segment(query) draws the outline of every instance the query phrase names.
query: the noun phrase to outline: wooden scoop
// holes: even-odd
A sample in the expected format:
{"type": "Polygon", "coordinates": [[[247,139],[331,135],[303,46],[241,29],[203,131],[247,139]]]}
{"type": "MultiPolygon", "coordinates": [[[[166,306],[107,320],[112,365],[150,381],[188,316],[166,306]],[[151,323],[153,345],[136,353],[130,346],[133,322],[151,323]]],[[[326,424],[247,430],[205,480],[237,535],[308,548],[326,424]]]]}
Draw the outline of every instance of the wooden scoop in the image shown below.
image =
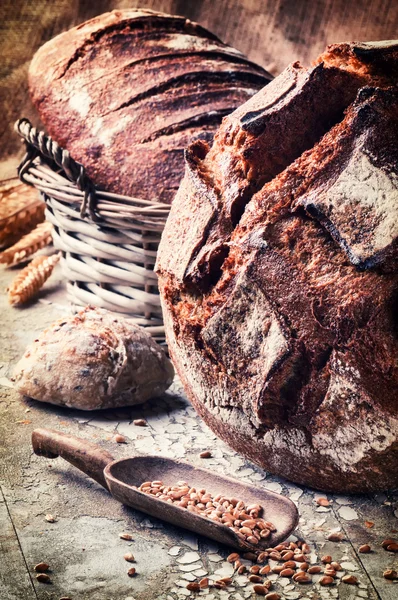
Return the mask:
{"type": "Polygon", "coordinates": [[[238,480],[216,474],[205,469],[195,467],[184,462],[156,456],[140,456],[116,460],[106,451],[91,442],[53,430],[45,429],[36,429],[32,434],[32,446],[37,455],[52,458],[62,457],[102,485],[120,502],[150,515],[205,536],[237,549],[251,551],[276,545],[287,537],[296,527],[298,520],[298,511],[293,502],[279,494],[242,483],[238,480]],[[213,521],[174,504],[163,501],[138,489],[142,482],[160,480],[170,487],[180,481],[186,481],[192,487],[197,489],[204,488],[213,495],[221,493],[225,497],[234,497],[248,504],[258,504],[262,506],[264,519],[273,523],[277,530],[268,538],[255,546],[239,538],[236,533],[225,525],[213,521]]]}

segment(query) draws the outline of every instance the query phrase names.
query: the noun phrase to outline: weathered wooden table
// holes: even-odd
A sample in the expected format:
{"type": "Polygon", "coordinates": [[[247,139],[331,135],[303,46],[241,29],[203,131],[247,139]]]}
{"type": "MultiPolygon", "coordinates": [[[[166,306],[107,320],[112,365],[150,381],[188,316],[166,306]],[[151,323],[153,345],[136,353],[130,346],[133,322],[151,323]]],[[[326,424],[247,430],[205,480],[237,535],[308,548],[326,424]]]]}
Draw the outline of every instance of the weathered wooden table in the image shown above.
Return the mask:
{"type": "Polygon", "coordinates": [[[246,577],[234,577],[232,585],[225,590],[206,589],[196,596],[185,588],[188,582],[201,576],[208,576],[214,580],[231,574],[232,567],[226,560],[228,549],[123,506],[114,500],[104,489],[61,459],[51,461],[32,454],[30,436],[33,429],[44,426],[75,434],[100,444],[117,457],[150,453],[184,459],[286,495],[296,502],[301,516],[295,536],[310,543],[313,562],[328,553],[343,566],[344,571],[339,572],[338,584],[328,589],[319,586],[319,576],[313,576],[314,583],[306,586],[293,583],[290,579],[273,574],[274,588],[285,600],[334,600],[375,599],[394,600],[398,599],[398,582],[386,581],[381,574],[387,568],[398,568],[397,556],[383,550],[379,544],[387,537],[398,537],[398,493],[353,497],[328,495],[330,507],[317,506],[316,499],[325,495],[273,477],[242,458],[214,436],[189,405],[178,383],[162,397],[141,406],[113,411],[79,412],[20,398],[13,389],[10,380],[12,368],[28,343],[34,339],[42,329],[67,311],[59,271],[47,282],[38,301],[23,309],[10,308],[4,291],[15,272],[11,269],[0,273],[0,329],[1,333],[0,388],[0,600],[58,599],[66,597],[76,600],[174,600],[187,597],[198,597],[207,600],[243,600],[257,597],[246,577]],[[37,583],[32,566],[43,560],[51,566],[51,584],[37,583]],[[129,578],[127,572],[129,564],[122,559],[127,550],[136,556],[137,577],[129,578]],[[352,573],[360,579],[358,587],[339,583],[343,573],[352,573]],[[326,536],[332,531],[342,532],[345,538],[339,543],[327,541],[326,536]],[[358,546],[368,542],[375,551],[370,554],[358,554],[358,546]],[[121,445],[112,440],[116,431],[123,434],[129,443],[121,445]],[[149,427],[133,426],[132,419],[144,416],[149,427]],[[132,532],[134,541],[127,542],[119,538],[119,532],[132,532]],[[198,456],[204,449],[211,449],[212,458],[205,461],[198,456]],[[55,516],[55,523],[46,521],[47,514],[55,516]]]}
{"type": "MultiPolygon", "coordinates": [[[[274,574],[275,588],[286,599],[398,599],[398,583],[382,579],[383,569],[397,567],[397,558],[381,549],[380,542],[386,537],[398,535],[397,494],[354,497],[329,496],[330,508],[316,505],[318,494],[273,477],[238,456],[215,437],[192,410],[177,382],[165,396],[137,408],[88,414],[20,399],[10,385],[11,370],[26,345],[46,326],[66,310],[59,276],[50,278],[39,301],[19,311],[8,306],[4,291],[15,272],[11,269],[0,274],[0,600],[57,599],[68,596],[74,600],[173,600],[191,596],[185,585],[194,578],[208,574],[213,580],[230,573],[231,567],[225,560],[228,550],[117,504],[100,486],[60,459],[52,461],[36,457],[30,447],[30,432],[36,427],[53,427],[100,443],[118,457],[151,452],[186,459],[194,464],[202,463],[198,452],[210,448],[214,457],[205,466],[285,494],[298,504],[301,517],[297,535],[311,543],[314,559],[328,552],[360,580],[359,586],[340,585],[322,589],[316,581],[312,586],[299,586],[274,574]],[[50,564],[52,584],[37,583],[31,566],[43,560],[50,564]],[[129,579],[123,555],[129,549],[137,557],[137,577],[129,579]],[[337,544],[325,540],[331,530],[342,531],[345,540],[337,544]],[[117,445],[112,439],[116,430],[126,436],[128,445],[117,445]],[[357,554],[361,543],[371,543],[373,554],[357,554]],[[135,540],[130,543],[118,538],[121,531],[132,531],[135,540]],[[148,428],[134,427],[132,419],[145,416],[148,428]],[[53,524],[44,519],[48,512],[57,518],[53,524]]],[[[2,115],[0,154],[0,179],[14,175],[21,144],[12,131],[14,121],[23,115],[38,123],[27,94],[27,68],[34,51],[49,38],[90,17],[115,8],[140,5],[196,19],[275,74],[297,58],[307,65],[330,43],[345,40],[391,39],[398,30],[398,4],[390,0],[263,0],[136,0],[62,1],[51,3],[47,1],[7,0],[0,5],[2,68],[0,72],[0,111],[2,115]]],[[[203,590],[199,596],[209,600],[255,598],[245,577],[235,578],[228,590],[203,590]]]]}

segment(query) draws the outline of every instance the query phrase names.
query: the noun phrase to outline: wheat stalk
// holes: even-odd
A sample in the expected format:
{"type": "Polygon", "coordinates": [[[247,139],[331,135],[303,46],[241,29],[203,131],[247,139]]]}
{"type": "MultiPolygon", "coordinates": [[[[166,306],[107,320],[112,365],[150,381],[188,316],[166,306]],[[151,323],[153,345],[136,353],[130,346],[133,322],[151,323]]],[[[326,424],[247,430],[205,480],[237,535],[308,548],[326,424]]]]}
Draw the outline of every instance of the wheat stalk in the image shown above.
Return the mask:
{"type": "Polygon", "coordinates": [[[52,231],[53,227],[51,223],[46,221],[46,222],[40,224],[28,234],[23,237],[15,244],[6,250],[0,253],[0,264],[13,265],[17,264],[25,260],[39,250],[50,244],[52,240],[52,231]]]}
{"type": "Polygon", "coordinates": [[[45,203],[39,199],[38,194],[36,189],[21,183],[18,179],[0,186],[0,247],[6,247],[14,243],[31,230],[39,223],[44,221],[44,217],[45,203]]]}
{"type": "Polygon", "coordinates": [[[45,282],[50,276],[56,264],[59,262],[61,254],[59,253],[49,257],[45,256],[39,256],[32,260],[16,277],[10,285],[8,289],[8,298],[11,305],[16,305],[23,304],[30,300],[41,288],[45,282]]]}

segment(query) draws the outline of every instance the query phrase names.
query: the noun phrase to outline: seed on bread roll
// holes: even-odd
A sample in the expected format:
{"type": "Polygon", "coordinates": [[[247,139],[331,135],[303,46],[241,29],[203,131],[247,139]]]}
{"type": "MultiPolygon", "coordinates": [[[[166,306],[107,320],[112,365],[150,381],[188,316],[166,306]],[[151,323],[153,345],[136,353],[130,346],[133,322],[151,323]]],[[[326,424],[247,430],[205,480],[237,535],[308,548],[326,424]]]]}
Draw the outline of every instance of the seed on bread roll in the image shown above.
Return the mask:
{"type": "Polygon", "coordinates": [[[90,410],[139,404],[164,392],[171,385],[174,375],[173,366],[160,346],[156,344],[144,330],[105,310],[87,307],[75,315],[58,320],[42,333],[27,349],[15,369],[14,376],[16,388],[20,393],[39,401],[86,410],[90,410]]]}
{"type": "Polygon", "coordinates": [[[335,44],[308,70],[295,62],[253,98],[224,119],[211,148],[203,142],[194,142],[187,151],[186,175],[175,198],[159,249],[157,266],[169,351],[191,402],[210,427],[228,444],[266,469],[299,483],[334,492],[362,492],[395,488],[398,484],[398,145],[398,43],[335,44]]]}
{"type": "Polygon", "coordinates": [[[125,9],[103,14],[59,35],[42,46],[35,55],[29,68],[29,84],[32,100],[48,133],[78,161],[82,163],[95,184],[109,191],[151,200],[171,202],[184,172],[183,154],[186,146],[196,139],[211,140],[223,116],[228,114],[262,88],[272,78],[265,70],[245,58],[239,51],[224,44],[211,32],[185,18],[142,9],[125,9]]]}

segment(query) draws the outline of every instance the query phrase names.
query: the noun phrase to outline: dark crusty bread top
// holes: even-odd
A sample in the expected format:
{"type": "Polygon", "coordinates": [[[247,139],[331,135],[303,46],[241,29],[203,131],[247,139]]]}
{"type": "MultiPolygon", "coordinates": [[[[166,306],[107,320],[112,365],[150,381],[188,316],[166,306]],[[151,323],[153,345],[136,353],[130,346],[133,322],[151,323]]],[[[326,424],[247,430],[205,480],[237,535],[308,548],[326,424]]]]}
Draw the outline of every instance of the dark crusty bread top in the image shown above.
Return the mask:
{"type": "MultiPolygon", "coordinates": [[[[343,68],[323,62],[308,70],[297,63],[293,64],[257,94],[224,119],[210,149],[204,144],[195,144],[186,152],[187,174],[198,190],[183,201],[202,205],[202,210],[195,210],[197,227],[187,222],[187,238],[180,237],[181,251],[175,261],[174,277],[206,288],[226,256],[230,237],[245,210],[251,214],[249,200],[286,168],[295,169],[295,160],[314,144],[338,122],[344,130],[344,111],[355,99],[362,86],[382,85],[386,88],[396,83],[395,74],[398,62],[398,45],[387,54],[396,67],[374,73],[374,67],[361,63],[357,70],[343,68]]],[[[386,262],[396,244],[397,228],[396,208],[397,134],[395,112],[395,91],[387,93],[376,102],[372,101],[373,91],[363,91],[353,108],[361,117],[357,122],[358,131],[351,133],[375,165],[372,175],[364,158],[352,157],[352,161],[343,172],[329,170],[330,181],[340,178],[327,197],[315,192],[305,200],[307,210],[327,227],[355,265],[365,267],[386,262]],[[342,197],[342,184],[348,177],[351,183],[350,206],[342,197]],[[357,210],[362,198],[362,210],[357,210]]],[[[334,134],[328,136],[328,159],[335,153],[341,156],[341,147],[334,149],[334,134]]],[[[167,228],[164,235],[163,248],[167,243],[167,228]]],[[[384,56],[385,51],[382,46],[378,51],[384,56]]],[[[278,187],[280,180],[275,179],[274,185],[278,187]]],[[[185,187],[180,194],[187,196],[185,187]]]]}
{"type": "Polygon", "coordinates": [[[221,119],[263,87],[272,78],[262,68],[250,62],[238,51],[222,43],[216,36],[199,25],[184,18],[145,10],[117,10],[101,15],[58,36],[44,45],[33,58],[29,72],[29,82],[32,99],[49,134],[83,164],[96,184],[113,192],[171,202],[183,174],[183,150],[192,141],[199,138],[210,141],[221,119]]]}
{"type": "Polygon", "coordinates": [[[171,313],[179,340],[193,335],[202,351],[245,382],[244,369],[252,373],[258,368],[258,388],[251,401],[255,417],[266,423],[283,422],[290,406],[289,423],[305,423],[327,394],[332,364],[347,364],[347,373],[355,372],[355,386],[363,390],[368,402],[380,404],[388,411],[396,411],[398,382],[396,319],[398,244],[398,156],[396,144],[398,129],[398,89],[385,77],[385,88],[360,87],[361,83],[372,84],[371,77],[323,65],[307,71],[295,64],[257,95],[224,120],[211,149],[200,141],[192,145],[187,153],[187,172],[171,210],[162,241],[157,264],[164,304],[171,313]],[[232,340],[240,319],[243,323],[250,304],[257,307],[258,320],[264,325],[264,315],[270,315],[270,337],[264,337],[267,350],[256,367],[252,348],[240,356],[240,345],[232,340]],[[270,146],[288,160],[298,155],[283,171],[268,154],[270,146]],[[243,189],[239,218],[234,221],[230,208],[243,189]],[[311,127],[326,134],[314,143],[311,127]],[[254,118],[262,124],[248,132],[247,125],[254,118]],[[312,87],[313,96],[305,94],[307,85],[312,87]],[[262,174],[251,181],[252,170],[262,174]],[[328,94],[332,94],[328,107],[324,105],[328,94]],[[294,128],[296,118],[303,129],[294,128]],[[259,113],[253,118],[254,106],[259,113]]]}

